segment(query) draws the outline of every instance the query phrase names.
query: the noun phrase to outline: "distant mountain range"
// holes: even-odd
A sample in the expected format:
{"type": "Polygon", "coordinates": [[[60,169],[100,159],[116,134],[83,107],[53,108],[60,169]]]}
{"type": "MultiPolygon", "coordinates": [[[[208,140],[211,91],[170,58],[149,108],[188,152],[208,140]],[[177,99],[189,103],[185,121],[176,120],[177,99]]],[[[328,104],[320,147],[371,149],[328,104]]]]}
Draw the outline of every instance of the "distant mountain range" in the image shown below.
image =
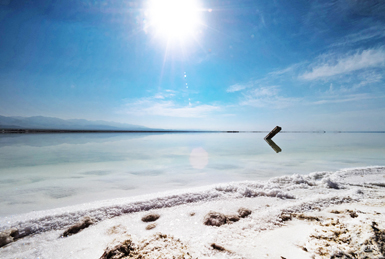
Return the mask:
{"type": "Polygon", "coordinates": [[[102,121],[100,120],[96,121],[92,121],[81,119],[73,119],[67,120],[51,117],[36,116],[30,117],[8,117],[0,115],[0,128],[7,129],[52,129],[75,130],[154,130],[143,126],[128,124],[112,122],[102,121]]]}

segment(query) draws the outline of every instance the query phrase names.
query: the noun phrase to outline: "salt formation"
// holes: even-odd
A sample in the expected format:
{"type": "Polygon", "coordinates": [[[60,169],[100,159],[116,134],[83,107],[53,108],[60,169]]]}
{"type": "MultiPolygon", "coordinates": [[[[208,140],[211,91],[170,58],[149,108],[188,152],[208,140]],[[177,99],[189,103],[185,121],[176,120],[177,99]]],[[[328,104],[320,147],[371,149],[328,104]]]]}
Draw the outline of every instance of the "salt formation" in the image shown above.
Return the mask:
{"type": "Polygon", "coordinates": [[[127,259],[131,258],[136,259],[144,258],[149,259],[163,258],[184,259],[191,259],[193,258],[190,254],[187,246],[183,244],[180,240],[168,235],[157,233],[141,241],[136,246],[133,242],[131,236],[128,235],[123,241],[119,241],[115,240],[112,244],[108,246],[104,253],[99,259],[119,259],[123,258],[127,259]]]}

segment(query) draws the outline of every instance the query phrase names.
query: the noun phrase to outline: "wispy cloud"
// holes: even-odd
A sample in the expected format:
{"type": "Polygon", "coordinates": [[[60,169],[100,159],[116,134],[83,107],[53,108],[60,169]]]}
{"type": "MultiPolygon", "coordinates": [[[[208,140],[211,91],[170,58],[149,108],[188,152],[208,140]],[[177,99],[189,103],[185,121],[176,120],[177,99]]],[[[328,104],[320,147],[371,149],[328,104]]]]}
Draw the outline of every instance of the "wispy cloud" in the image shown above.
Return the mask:
{"type": "Polygon", "coordinates": [[[243,94],[243,98],[239,104],[245,106],[260,107],[258,108],[269,107],[275,109],[279,109],[289,107],[294,105],[299,102],[300,102],[301,98],[297,98],[285,97],[278,94],[280,90],[278,86],[265,86],[256,88],[250,90],[243,94]]]}
{"type": "Polygon", "coordinates": [[[294,73],[302,66],[306,63],[303,62],[299,62],[301,63],[296,63],[289,66],[283,69],[275,71],[268,73],[268,76],[273,77],[275,77],[289,74],[294,73]]]}
{"type": "Polygon", "coordinates": [[[232,85],[227,88],[226,92],[237,92],[253,86],[253,83],[251,82],[249,82],[245,84],[236,84],[232,85]]]}
{"type": "Polygon", "coordinates": [[[356,84],[353,85],[352,90],[355,90],[360,88],[364,86],[380,82],[381,81],[383,77],[381,74],[371,71],[362,74],[360,78],[360,82],[356,84]]]}
{"type": "Polygon", "coordinates": [[[375,25],[355,33],[350,34],[346,36],[340,41],[329,46],[332,47],[336,47],[340,46],[353,45],[353,44],[365,42],[371,40],[376,40],[380,39],[385,38],[385,28],[382,24],[380,25],[375,25]]]}
{"type": "Polygon", "coordinates": [[[347,56],[341,57],[335,57],[331,56],[326,62],[316,62],[310,65],[312,71],[306,72],[299,76],[299,79],[308,80],[314,80],[326,78],[338,75],[346,74],[352,72],[363,69],[377,67],[385,65],[385,52],[383,48],[379,48],[377,49],[370,49],[355,53],[347,56]]]}
{"type": "Polygon", "coordinates": [[[157,99],[153,97],[148,98],[144,98],[127,102],[124,107],[123,110],[124,113],[129,114],[140,116],[146,115],[157,116],[178,117],[191,118],[195,118],[204,117],[212,113],[220,110],[220,106],[201,104],[203,105],[196,105],[190,104],[185,106],[181,105],[177,105],[174,101],[169,100],[157,99]]]}
{"type": "Polygon", "coordinates": [[[320,105],[324,104],[339,103],[354,102],[371,99],[378,98],[380,98],[366,93],[361,93],[363,94],[350,94],[341,96],[341,95],[330,96],[325,98],[321,98],[321,99],[313,102],[310,104],[320,105]]]}

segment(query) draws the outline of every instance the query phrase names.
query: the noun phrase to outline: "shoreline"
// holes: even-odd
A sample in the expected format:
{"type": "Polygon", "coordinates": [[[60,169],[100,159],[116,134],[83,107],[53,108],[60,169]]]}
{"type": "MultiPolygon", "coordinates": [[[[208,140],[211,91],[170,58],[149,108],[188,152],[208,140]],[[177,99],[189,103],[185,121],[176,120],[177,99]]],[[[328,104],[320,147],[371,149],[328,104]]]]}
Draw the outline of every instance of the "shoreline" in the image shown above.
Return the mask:
{"type": "Polygon", "coordinates": [[[47,251],[56,258],[68,258],[68,250],[61,251],[62,257],[57,255],[51,246],[62,244],[71,244],[77,249],[88,251],[86,256],[80,258],[97,258],[102,255],[104,250],[110,243],[130,235],[132,243],[139,244],[144,240],[156,238],[157,242],[166,241],[159,237],[155,238],[157,232],[182,240],[190,254],[200,258],[210,257],[221,258],[252,258],[255,253],[271,249],[267,243],[265,250],[255,244],[253,240],[279,239],[295,230],[302,229],[308,234],[296,237],[302,242],[291,240],[290,251],[298,257],[282,256],[286,258],[308,258],[310,253],[318,258],[331,258],[326,245],[322,245],[329,257],[323,257],[313,249],[326,240],[322,237],[314,238],[316,229],[330,230],[330,219],[334,218],[340,222],[337,227],[346,229],[349,224],[357,228],[360,221],[365,223],[367,236],[372,228],[366,223],[371,220],[377,224],[380,230],[385,229],[384,222],[385,204],[380,198],[385,196],[385,167],[368,167],[364,168],[346,169],[335,172],[321,172],[304,175],[289,175],[273,178],[267,181],[255,181],[237,182],[207,186],[174,192],[166,192],[125,199],[106,200],[91,204],[68,207],[5,218],[1,218],[1,231],[15,227],[23,237],[0,248],[1,258],[9,258],[14,253],[30,255],[31,249],[37,249],[43,258],[47,258],[47,251]],[[234,215],[241,206],[252,211],[251,215],[232,224],[225,224],[219,227],[203,225],[203,220],[210,210],[228,215],[234,215]],[[63,231],[86,217],[92,218],[94,224],[72,236],[57,239],[63,231]],[[160,216],[152,230],[146,230],[147,224],[141,222],[140,218],[150,212],[157,212],[160,216]],[[97,248],[91,249],[85,244],[85,239],[99,244],[97,248]],[[221,251],[211,246],[213,244],[224,247],[226,251],[221,251]],[[106,234],[113,227],[118,234],[106,234]],[[30,248],[21,245],[22,242],[30,242],[30,248]],[[297,245],[301,242],[305,244],[306,251],[297,245]],[[354,218],[349,215],[354,212],[358,216],[354,218]],[[36,244],[43,240],[44,246],[36,244]],[[204,233],[203,237],[199,238],[199,232],[204,233]],[[332,209],[339,213],[331,213],[332,209]],[[95,249],[100,253],[97,257],[95,249]]]}

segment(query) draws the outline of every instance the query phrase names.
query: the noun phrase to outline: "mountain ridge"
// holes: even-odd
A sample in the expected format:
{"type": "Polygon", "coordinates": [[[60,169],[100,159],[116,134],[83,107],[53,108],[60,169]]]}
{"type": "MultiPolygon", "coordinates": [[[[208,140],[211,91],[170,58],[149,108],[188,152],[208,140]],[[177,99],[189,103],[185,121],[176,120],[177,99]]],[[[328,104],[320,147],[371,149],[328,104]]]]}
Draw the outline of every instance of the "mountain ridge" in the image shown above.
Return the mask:
{"type": "Polygon", "coordinates": [[[74,130],[150,130],[152,129],[139,125],[129,124],[113,122],[105,121],[101,120],[93,121],[82,119],[69,119],[67,120],[54,117],[36,116],[27,117],[17,116],[4,116],[0,115],[0,128],[8,129],[12,128],[17,129],[53,129],[74,130]]]}

